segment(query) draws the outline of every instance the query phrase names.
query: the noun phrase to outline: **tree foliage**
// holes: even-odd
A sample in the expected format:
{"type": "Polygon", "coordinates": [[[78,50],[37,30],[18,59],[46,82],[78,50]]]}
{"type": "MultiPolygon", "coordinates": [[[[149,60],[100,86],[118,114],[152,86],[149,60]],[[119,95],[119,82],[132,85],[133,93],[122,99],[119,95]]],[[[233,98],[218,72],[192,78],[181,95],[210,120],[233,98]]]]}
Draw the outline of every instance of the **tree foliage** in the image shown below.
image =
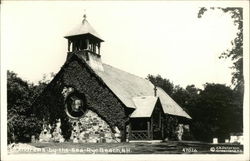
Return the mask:
{"type": "MultiPolygon", "coordinates": [[[[232,76],[232,83],[234,86],[233,92],[228,89],[223,89],[220,85],[220,90],[216,89],[220,92],[224,92],[224,96],[230,97],[230,100],[226,101],[227,98],[224,98],[224,102],[227,106],[227,111],[224,103],[216,106],[220,110],[225,111],[222,118],[223,119],[222,124],[224,132],[220,131],[219,132],[222,136],[225,131],[243,132],[243,103],[244,87],[243,64],[243,8],[235,7],[231,7],[223,8],[219,7],[215,8],[209,8],[201,7],[198,13],[198,18],[201,18],[204,14],[206,12],[210,9],[211,10],[216,10],[214,9],[220,10],[225,13],[230,14],[232,19],[237,27],[238,31],[236,37],[231,42],[232,48],[225,51],[218,57],[227,59],[229,58],[233,61],[233,65],[231,68],[233,69],[232,76]],[[229,93],[225,94],[226,90],[229,93]],[[228,117],[230,117],[231,121],[230,121],[228,117]],[[230,127],[226,127],[229,125],[230,123],[230,127]],[[226,117],[228,118],[223,118],[226,117]]],[[[206,89],[212,89],[212,86],[206,85],[206,89]]],[[[217,98],[222,100],[223,102],[223,98],[219,97],[217,98]]],[[[207,95],[202,94],[203,98],[207,95]]],[[[209,104],[214,105],[210,101],[209,104]]],[[[208,107],[206,104],[204,108],[208,107]]],[[[208,100],[212,98],[208,98],[207,102],[208,100]]]]}
{"type": "Polygon", "coordinates": [[[148,80],[150,81],[156,86],[160,87],[171,96],[172,96],[172,95],[174,91],[174,84],[172,82],[171,83],[169,79],[165,79],[160,76],[161,75],[154,76],[149,74],[147,77],[148,80]]]}
{"type": "MultiPolygon", "coordinates": [[[[243,95],[244,86],[243,67],[243,8],[235,7],[230,7],[224,8],[218,7],[216,8],[212,7],[209,9],[213,10],[217,9],[222,11],[231,15],[232,20],[233,20],[235,25],[236,25],[238,30],[237,35],[234,40],[231,41],[232,47],[231,49],[228,49],[222,53],[221,54],[219,58],[231,58],[232,62],[233,60],[233,65],[231,68],[235,70],[232,73],[232,84],[235,85],[235,90],[239,91],[243,95]]],[[[199,10],[198,14],[198,18],[201,18],[204,14],[204,13],[208,11],[208,8],[203,7],[199,10]]]]}
{"type": "Polygon", "coordinates": [[[33,112],[32,105],[35,99],[41,92],[47,84],[48,82],[47,78],[45,77],[40,81],[37,86],[24,80],[17,76],[17,74],[12,71],[7,71],[7,118],[8,142],[26,142],[30,141],[32,135],[38,136],[41,130],[42,126],[42,120],[40,120],[35,116],[33,112]]]}
{"type": "Polygon", "coordinates": [[[225,138],[229,138],[230,133],[235,132],[242,132],[242,117],[235,112],[240,110],[235,103],[235,92],[229,87],[222,84],[213,84],[205,83],[205,89],[200,92],[199,97],[195,106],[193,106],[190,110],[192,114],[193,119],[193,123],[192,130],[194,134],[198,140],[211,141],[213,137],[217,137],[224,141],[225,138]]]}
{"type": "MultiPolygon", "coordinates": [[[[198,88],[193,85],[189,85],[185,88],[175,85],[172,82],[171,85],[173,88],[171,97],[192,117],[190,129],[193,136],[196,140],[211,142],[213,137],[218,137],[219,139],[224,141],[224,139],[229,137],[230,133],[238,132],[242,132],[243,129],[242,102],[239,101],[241,96],[238,92],[223,84],[206,83],[203,90],[198,88]]],[[[150,80],[158,80],[152,82],[155,86],[166,84],[171,81],[167,79],[161,78],[161,76],[156,76],[150,75],[150,80]]],[[[168,93],[166,89],[162,89],[167,93],[168,93]]],[[[172,122],[169,126],[173,126],[172,122]]]]}

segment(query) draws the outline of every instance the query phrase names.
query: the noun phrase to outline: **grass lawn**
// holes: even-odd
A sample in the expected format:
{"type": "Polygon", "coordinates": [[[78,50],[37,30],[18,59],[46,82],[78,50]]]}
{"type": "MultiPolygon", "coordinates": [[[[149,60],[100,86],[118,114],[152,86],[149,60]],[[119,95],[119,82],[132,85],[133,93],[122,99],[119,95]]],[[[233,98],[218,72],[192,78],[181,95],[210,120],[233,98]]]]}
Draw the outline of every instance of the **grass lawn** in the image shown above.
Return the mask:
{"type": "Polygon", "coordinates": [[[29,145],[36,147],[36,150],[21,150],[23,149],[16,150],[9,152],[12,154],[29,153],[62,154],[94,154],[92,153],[99,154],[243,154],[243,145],[235,144],[214,144],[197,142],[179,141],[167,141],[169,142],[155,143],[136,142],[130,143],[74,143],[70,142],[60,143],[29,143],[29,145]]]}

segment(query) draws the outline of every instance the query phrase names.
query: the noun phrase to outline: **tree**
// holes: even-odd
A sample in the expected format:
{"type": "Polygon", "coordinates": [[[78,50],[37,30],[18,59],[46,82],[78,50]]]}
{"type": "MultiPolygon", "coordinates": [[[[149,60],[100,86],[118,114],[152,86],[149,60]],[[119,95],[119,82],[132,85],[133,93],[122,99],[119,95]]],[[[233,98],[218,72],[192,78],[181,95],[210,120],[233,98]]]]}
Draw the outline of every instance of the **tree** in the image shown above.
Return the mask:
{"type": "Polygon", "coordinates": [[[192,116],[195,109],[197,105],[200,95],[201,89],[195,87],[195,85],[187,85],[185,89],[181,88],[180,90],[176,90],[176,94],[175,92],[173,99],[177,101],[177,103],[181,105],[188,114],[192,116]],[[183,94],[180,94],[181,93],[183,94]],[[178,101],[179,100],[181,101],[178,101]]]}
{"type": "Polygon", "coordinates": [[[188,98],[187,103],[188,108],[192,108],[196,105],[198,100],[200,96],[200,92],[203,90],[200,89],[195,87],[195,85],[187,85],[186,90],[188,94],[188,98]]]}
{"type": "MultiPolygon", "coordinates": [[[[222,8],[220,7],[215,8],[211,7],[210,9],[212,10],[217,9],[229,14],[230,14],[232,19],[234,20],[234,24],[237,26],[238,30],[237,35],[234,40],[231,41],[232,47],[233,45],[232,49],[228,49],[221,54],[219,58],[231,58],[232,62],[233,60],[233,65],[231,68],[235,70],[232,73],[232,84],[235,85],[235,90],[241,93],[243,99],[244,86],[243,67],[243,8],[233,7],[222,8]]],[[[204,13],[208,11],[208,9],[204,7],[201,7],[198,13],[198,18],[201,18],[204,14],[204,13]]]]}
{"type": "Polygon", "coordinates": [[[188,92],[183,88],[178,85],[177,84],[174,88],[174,91],[172,97],[180,106],[185,108],[186,107],[187,107],[189,96],[188,92]]]}
{"type": "Polygon", "coordinates": [[[17,74],[11,71],[7,71],[7,120],[8,142],[18,141],[22,142],[26,142],[30,141],[31,135],[37,136],[39,132],[40,133],[42,125],[41,121],[37,119],[33,113],[31,106],[36,95],[38,95],[37,91],[35,89],[39,86],[36,86],[23,80],[19,77],[18,78],[17,74]]]}
{"type": "Polygon", "coordinates": [[[234,91],[229,87],[222,84],[214,84],[207,83],[202,91],[201,90],[199,99],[198,99],[196,107],[192,109],[193,122],[191,127],[194,134],[197,140],[207,141],[211,141],[213,137],[217,137],[224,141],[225,138],[228,138],[231,132],[235,132],[239,129],[235,129],[235,125],[238,126],[237,120],[241,119],[239,115],[235,111],[239,110],[235,105],[234,101],[235,97],[234,91]]]}
{"type": "Polygon", "coordinates": [[[42,80],[38,81],[38,85],[33,85],[33,83],[30,87],[33,92],[33,100],[35,100],[42,92],[53,78],[54,78],[55,75],[52,71],[49,76],[45,74],[43,76],[42,80]]]}
{"type": "MultiPolygon", "coordinates": [[[[219,58],[223,58],[228,59],[229,57],[233,61],[233,65],[231,68],[233,69],[232,76],[232,83],[234,86],[233,92],[234,94],[234,98],[232,98],[231,103],[233,104],[232,111],[234,115],[233,117],[235,118],[234,122],[230,125],[232,130],[236,132],[242,132],[243,130],[243,104],[244,86],[243,65],[243,8],[236,7],[232,7],[222,8],[220,7],[214,8],[212,6],[211,10],[215,10],[216,9],[220,10],[225,13],[230,14],[232,19],[237,27],[238,30],[237,35],[231,42],[232,46],[232,48],[227,50],[222,53],[221,54],[219,58]]],[[[201,18],[208,9],[204,7],[203,7],[199,9],[198,18],[201,18]]]]}
{"type": "MultiPolygon", "coordinates": [[[[241,94],[236,90],[231,89],[230,87],[223,84],[206,83],[204,86],[204,90],[195,87],[195,85],[189,85],[185,88],[180,87],[179,85],[175,85],[168,80],[161,77],[160,75],[156,76],[149,75],[148,77],[154,85],[167,89],[166,87],[172,87],[169,89],[172,89],[171,96],[192,118],[190,127],[191,133],[196,140],[202,141],[211,142],[213,137],[218,137],[219,139],[224,141],[224,139],[229,137],[230,133],[235,132],[242,132],[243,126],[242,105],[241,98],[241,94]]],[[[168,130],[173,129],[172,125],[173,127],[177,123],[175,119],[172,119],[172,121],[168,123],[168,130]]],[[[168,134],[171,135],[171,132],[168,134]]]]}
{"type": "Polygon", "coordinates": [[[156,76],[148,74],[150,75],[147,76],[147,80],[148,78],[151,82],[153,84],[158,87],[162,88],[168,95],[172,96],[174,88],[174,84],[168,79],[163,78],[159,75],[156,76]]]}

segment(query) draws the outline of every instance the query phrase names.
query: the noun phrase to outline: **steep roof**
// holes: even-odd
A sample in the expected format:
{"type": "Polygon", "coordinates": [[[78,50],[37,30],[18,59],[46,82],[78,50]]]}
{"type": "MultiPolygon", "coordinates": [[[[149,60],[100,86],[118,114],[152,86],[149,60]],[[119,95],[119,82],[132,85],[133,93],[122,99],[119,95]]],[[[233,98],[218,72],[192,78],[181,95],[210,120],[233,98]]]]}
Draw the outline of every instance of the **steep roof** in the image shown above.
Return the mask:
{"type": "Polygon", "coordinates": [[[153,84],[149,81],[145,79],[129,73],[103,63],[103,65],[104,71],[96,70],[95,71],[97,75],[103,79],[103,80],[107,85],[118,97],[127,107],[133,108],[135,109],[136,107],[133,100],[134,97],[145,96],[153,96],[154,92],[153,90],[154,88],[153,84]]]}
{"type": "Polygon", "coordinates": [[[177,103],[162,89],[158,87],[157,88],[157,94],[160,99],[164,112],[165,113],[178,116],[185,117],[189,119],[191,119],[191,118],[177,103]]]}
{"type": "Polygon", "coordinates": [[[79,35],[90,34],[95,37],[101,41],[103,41],[99,35],[90,24],[86,19],[84,19],[81,24],[78,25],[65,36],[64,37],[66,38],[79,35]]]}
{"type": "Polygon", "coordinates": [[[133,100],[134,103],[137,108],[136,109],[131,115],[130,117],[132,118],[145,117],[150,117],[153,111],[158,98],[159,97],[149,96],[142,96],[140,97],[134,97],[133,100]]]}
{"type": "MultiPolygon", "coordinates": [[[[149,101],[150,103],[146,106],[150,107],[148,110],[149,112],[151,109],[151,106],[153,101],[152,97],[154,96],[154,85],[148,80],[140,77],[121,70],[111,66],[103,63],[103,66],[104,70],[102,71],[98,70],[94,70],[95,72],[106,84],[127,107],[136,109],[141,110],[137,112],[140,113],[142,109],[137,107],[139,103],[141,107],[141,102],[135,98],[139,97],[145,97],[150,99],[149,101]]],[[[160,99],[164,113],[183,117],[190,119],[192,118],[167,94],[161,88],[157,87],[157,95],[160,99]]]]}

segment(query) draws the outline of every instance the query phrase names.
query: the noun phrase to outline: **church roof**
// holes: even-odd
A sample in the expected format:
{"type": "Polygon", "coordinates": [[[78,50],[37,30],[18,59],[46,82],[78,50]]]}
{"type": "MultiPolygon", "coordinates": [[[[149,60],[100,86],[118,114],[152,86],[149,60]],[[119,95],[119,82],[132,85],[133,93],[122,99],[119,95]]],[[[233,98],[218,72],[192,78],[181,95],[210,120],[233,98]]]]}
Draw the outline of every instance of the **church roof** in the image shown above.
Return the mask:
{"type": "Polygon", "coordinates": [[[134,103],[137,108],[136,109],[131,115],[130,117],[132,118],[145,117],[151,117],[153,111],[158,98],[159,97],[149,96],[142,96],[140,97],[134,97],[133,100],[134,103]]]}
{"type": "Polygon", "coordinates": [[[168,114],[180,116],[185,117],[191,119],[191,118],[176,102],[161,88],[157,87],[157,94],[160,99],[163,109],[164,113],[168,113],[168,114]]]}
{"type": "Polygon", "coordinates": [[[149,81],[145,79],[129,73],[103,63],[103,67],[104,69],[103,71],[97,70],[95,70],[95,72],[98,76],[102,78],[102,79],[107,85],[120,99],[126,106],[132,108],[136,108],[135,104],[133,100],[134,97],[145,96],[153,96],[154,94],[154,85],[149,81]]]}
{"type": "MultiPolygon", "coordinates": [[[[127,107],[136,109],[140,110],[137,112],[140,113],[144,110],[147,115],[152,110],[151,107],[152,103],[154,99],[151,97],[154,97],[154,85],[148,80],[140,77],[121,70],[111,66],[103,63],[103,66],[104,70],[102,71],[98,70],[94,70],[95,72],[116,95],[127,107]],[[140,97],[144,97],[149,100],[145,102],[144,102],[148,108],[149,109],[143,108],[141,108],[142,102],[137,98],[140,97]]],[[[164,113],[183,117],[190,119],[192,118],[164,91],[161,88],[157,87],[157,95],[160,99],[164,113]]]]}
{"type": "Polygon", "coordinates": [[[90,24],[86,19],[84,19],[81,24],[78,25],[65,36],[64,37],[66,38],[79,35],[90,34],[98,39],[103,42],[103,41],[99,35],[90,24]]]}

